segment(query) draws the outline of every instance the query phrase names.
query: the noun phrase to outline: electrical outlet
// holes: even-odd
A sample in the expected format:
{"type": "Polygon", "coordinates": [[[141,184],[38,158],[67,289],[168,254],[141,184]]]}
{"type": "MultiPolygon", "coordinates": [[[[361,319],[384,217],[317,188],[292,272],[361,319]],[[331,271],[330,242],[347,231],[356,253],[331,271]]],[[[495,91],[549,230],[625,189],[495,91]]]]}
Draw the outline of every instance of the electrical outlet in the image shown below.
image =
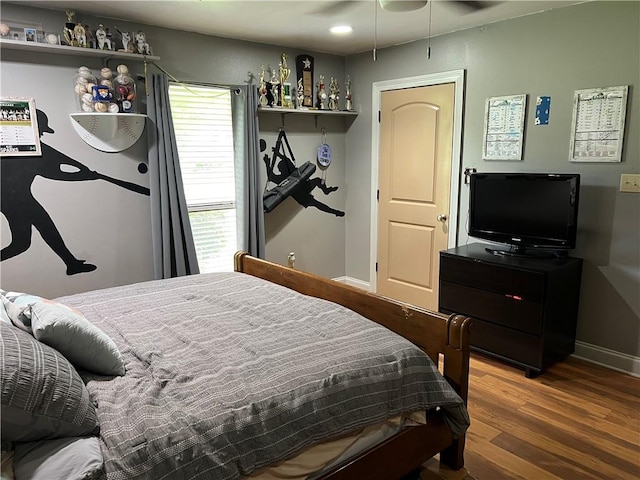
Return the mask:
{"type": "Polygon", "coordinates": [[[620,192],[640,193],[640,174],[621,174],[620,187],[620,192]]]}

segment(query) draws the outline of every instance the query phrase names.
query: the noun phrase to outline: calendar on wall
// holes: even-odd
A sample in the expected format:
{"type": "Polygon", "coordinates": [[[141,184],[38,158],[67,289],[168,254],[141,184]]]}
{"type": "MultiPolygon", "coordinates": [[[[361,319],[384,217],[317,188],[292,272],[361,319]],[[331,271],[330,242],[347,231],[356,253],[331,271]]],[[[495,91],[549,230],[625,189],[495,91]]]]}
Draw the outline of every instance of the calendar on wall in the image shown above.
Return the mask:
{"type": "Polygon", "coordinates": [[[622,157],[628,86],[618,86],[592,89],[576,90],[574,96],[569,160],[573,162],[620,162],[622,157]]]}
{"type": "Polygon", "coordinates": [[[493,97],[486,99],[485,112],[485,125],[483,139],[483,160],[522,160],[522,156],[527,94],[507,96],[493,97]]]}

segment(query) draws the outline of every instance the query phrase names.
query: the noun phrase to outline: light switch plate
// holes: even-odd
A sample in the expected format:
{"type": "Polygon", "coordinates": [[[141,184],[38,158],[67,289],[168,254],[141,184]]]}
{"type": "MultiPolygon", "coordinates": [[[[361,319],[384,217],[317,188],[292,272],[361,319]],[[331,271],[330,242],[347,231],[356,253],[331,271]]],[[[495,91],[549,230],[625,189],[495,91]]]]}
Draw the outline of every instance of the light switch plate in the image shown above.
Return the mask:
{"type": "Polygon", "coordinates": [[[625,192],[640,193],[640,174],[621,174],[620,187],[620,192],[625,192]]]}

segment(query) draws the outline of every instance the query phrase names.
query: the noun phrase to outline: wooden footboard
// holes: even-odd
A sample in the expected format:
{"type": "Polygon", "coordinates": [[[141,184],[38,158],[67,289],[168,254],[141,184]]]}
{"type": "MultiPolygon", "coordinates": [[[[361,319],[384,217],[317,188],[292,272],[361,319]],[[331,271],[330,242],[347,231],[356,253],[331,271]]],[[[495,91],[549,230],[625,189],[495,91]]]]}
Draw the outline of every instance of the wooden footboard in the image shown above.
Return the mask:
{"type": "MultiPolygon", "coordinates": [[[[328,300],[344,306],[384,326],[406,338],[424,350],[440,368],[444,376],[466,403],[468,392],[469,362],[469,340],[471,319],[456,315],[447,316],[392,300],[361,289],[253,257],[244,252],[238,252],[235,256],[235,270],[279,284],[304,294],[328,300]]],[[[430,418],[429,425],[409,428],[362,455],[355,461],[323,477],[331,480],[360,478],[375,479],[386,479],[399,477],[417,467],[433,455],[440,453],[440,460],[455,469],[463,467],[464,436],[454,441],[449,430],[438,417],[430,418]],[[385,466],[393,466],[397,469],[391,474],[385,466]],[[380,463],[383,458],[389,459],[387,463],[380,463]],[[386,470],[380,471],[380,465],[384,465],[386,470]]]]}

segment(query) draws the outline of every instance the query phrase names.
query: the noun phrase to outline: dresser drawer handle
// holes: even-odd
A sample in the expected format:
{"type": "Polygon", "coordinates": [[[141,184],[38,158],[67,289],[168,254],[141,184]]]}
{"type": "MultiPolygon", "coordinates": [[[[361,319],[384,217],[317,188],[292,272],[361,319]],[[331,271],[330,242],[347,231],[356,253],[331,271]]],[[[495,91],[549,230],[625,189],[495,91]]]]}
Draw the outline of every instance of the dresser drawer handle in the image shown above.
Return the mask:
{"type": "Polygon", "coordinates": [[[505,294],[506,297],[516,300],[521,301],[524,299],[521,296],[509,294],[505,294]]]}

